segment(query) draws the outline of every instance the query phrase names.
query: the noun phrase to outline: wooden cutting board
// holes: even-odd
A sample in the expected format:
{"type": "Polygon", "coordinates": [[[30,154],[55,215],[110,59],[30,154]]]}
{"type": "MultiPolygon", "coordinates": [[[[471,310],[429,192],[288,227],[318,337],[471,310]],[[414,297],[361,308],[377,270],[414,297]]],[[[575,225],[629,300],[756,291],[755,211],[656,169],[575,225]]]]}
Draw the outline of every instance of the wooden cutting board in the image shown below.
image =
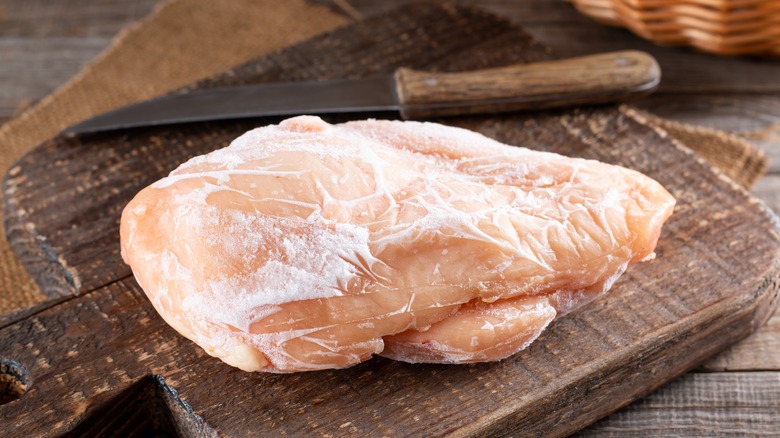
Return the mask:
{"type": "MultiPolygon", "coordinates": [[[[7,316],[0,321],[0,403],[0,436],[77,435],[217,435],[427,436],[566,435],[639,398],[753,331],[767,318],[776,305],[780,241],[775,217],[759,202],[637,115],[630,107],[603,107],[575,111],[447,120],[451,124],[474,129],[503,142],[605,161],[637,169],[662,182],[678,200],[677,210],[663,230],[655,260],[631,267],[607,296],[557,321],[528,349],[500,363],[454,366],[405,364],[378,358],[349,369],[287,375],[251,374],[234,369],[213,358],[169,328],[155,312],[119,256],[118,221],[123,206],[140,189],[163,176],[187,158],[218,148],[252,127],[277,121],[270,119],[139,129],[72,139],[54,138],[22,158],[5,176],[6,231],[15,250],[52,300],[40,306],[7,316]]],[[[245,83],[365,76],[402,66],[454,71],[551,58],[548,50],[512,24],[481,11],[453,6],[418,5],[347,27],[197,84],[201,87],[245,83]]]]}

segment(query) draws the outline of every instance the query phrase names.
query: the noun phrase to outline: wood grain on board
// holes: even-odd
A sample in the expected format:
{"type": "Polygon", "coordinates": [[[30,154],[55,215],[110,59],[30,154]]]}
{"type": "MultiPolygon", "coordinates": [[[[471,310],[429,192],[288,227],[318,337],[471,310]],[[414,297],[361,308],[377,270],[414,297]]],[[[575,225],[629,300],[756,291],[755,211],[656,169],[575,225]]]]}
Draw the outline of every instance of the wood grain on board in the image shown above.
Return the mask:
{"type": "MultiPolygon", "coordinates": [[[[3,418],[14,418],[13,435],[124,429],[132,423],[131,408],[165,413],[138,426],[148,430],[239,436],[254,430],[348,435],[395,434],[455,434],[570,433],[647,393],[754,330],[775,305],[778,240],[773,219],[763,206],[641,120],[631,109],[613,107],[527,116],[449,120],[509,143],[597,159],[639,169],[668,186],[680,204],[665,229],[656,260],[633,267],[606,298],[556,322],[530,349],[500,363],[463,366],[421,366],[376,359],[347,370],[289,375],[246,374],[210,357],[162,323],[118,257],[117,220],[123,204],[142,186],[162,176],[186,158],[219,147],[259,121],[138,130],[120,135],[105,135],[53,140],[22,159],[9,175],[5,186],[12,241],[31,252],[20,254],[46,284],[59,291],[60,302],[8,321],[0,331],[0,350],[29,374],[30,390],[17,401],[0,406],[3,418]]],[[[550,57],[547,51],[508,23],[467,9],[418,8],[352,27],[290,49],[237,70],[233,78],[252,82],[358,76],[405,66],[446,70],[463,70],[550,57]],[[413,37],[408,46],[396,45],[405,31],[413,37]],[[328,53],[333,64],[323,64],[320,53],[328,53]],[[466,26],[481,38],[468,37],[466,26]]]]}

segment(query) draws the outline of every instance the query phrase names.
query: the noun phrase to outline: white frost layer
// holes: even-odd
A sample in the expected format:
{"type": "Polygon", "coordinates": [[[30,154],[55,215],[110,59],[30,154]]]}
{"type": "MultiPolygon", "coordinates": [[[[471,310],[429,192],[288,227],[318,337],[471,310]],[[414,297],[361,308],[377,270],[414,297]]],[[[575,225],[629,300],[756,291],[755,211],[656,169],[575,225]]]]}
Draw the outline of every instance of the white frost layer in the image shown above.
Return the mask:
{"type": "Polygon", "coordinates": [[[281,221],[273,218],[253,218],[246,216],[244,220],[245,228],[232,234],[231,238],[216,242],[218,249],[228,252],[237,251],[252,254],[262,245],[276,244],[271,257],[252,271],[244,271],[239,275],[232,275],[207,281],[199,292],[187,294],[182,302],[182,310],[245,330],[249,330],[249,325],[269,314],[264,308],[270,305],[276,305],[295,301],[334,297],[343,295],[347,282],[361,274],[364,261],[373,259],[369,246],[369,234],[365,228],[348,224],[334,224],[330,227],[311,227],[306,234],[283,234],[273,228],[281,221]],[[275,243],[265,239],[269,234],[279,238],[275,243]]]}
{"type": "Polygon", "coordinates": [[[181,205],[180,225],[190,228],[193,237],[207,240],[215,259],[241,253],[250,267],[258,248],[273,247],[268,259],[251,270],[205,282],[200,289],[187,294],[182,303],[182,310],[244,329],[255,320],[258,307],[343,295],[347,284],[360,275],[376,279],[372,266],[381,263],[376,256],[392,245],[411,245],[428,235],[443,233],[457,239],[470,239],[500,248],[507,257],[503,262],[484,269],[496,273],[521,260],[552,273],[544,258],[554,257],[544,243],[522,239],[513,225],[535,216],[545,221],[544,229],[566,225],[569,210],[595,210],[603,231],[611,232],[603,213],[605,207],[619,206],[619,199],[614,196],[568,204],[567,187],[558,188],[558,202],[550,202],[556,197],[550,175],[539,174],[536,163],[542,154],[545,161],[565,159],[575,175],[586,160],[572,160],[558,155],[508,147],[476,133],[431,123],[397,122],[397,132],[388,136],[388,130],[375,128],[371,123],[356,122],[334,127],[315,117],[299,117],[274,125],[252,130],[235,139],[229,147],[191,159],[152,187],[166,190],[178,183],[197,179],[198,188],[176,196],[175,202],[181,205]],[[330,193],[357,181],[340,181],[309,175],[305,166],[292,168],[282,155],[296,152],[309,156],[362,163],[373,192],[352,200],[330,193]],[[236,193],[248,202],[284,204],[306,210],[306,217],[280,218],[229,210],[230,206],[211,206],[209,197],[224,192],[236,193]],[[302,193],[280,192],[265,193],[262,199],[237,187],[236,178],[250,176],[260,181],[314,180],[320,195],[319,202],[301,201],[302,193]],[[386,199],[385,211],[363,212],[375,222],[342,223],[339,219],[355,220],[354,209],[375,199],[386,199]],[[394,166],[386,159],[394,144],[421,163],[418,169],[394,166]],[[372,233],[369,227],[382,221],[378,216],[394,217],[403,209],[422,212],[408,220],[389,220],[380,233],[372,233]],[[277,227],[287,221],[313,225],[304,232],[284,234],[277,227]],[[493,187],[510,181],[511,207],[496,197],[493,187]],[[400,199],[404,192],[399,185],[406,181],[417,181],[416,196],[400,199]],[[341,217],[327,217],[326,209],[351,212],[341,217]],[[423,134],[424,141],[408,141],[405,136],[423,134]],[[468,212],[455,204],[476,206],[468,212]],[[228,231],[217,236],[208,235],[218,229],[228,231]],[[440,158],[452,154],[451,161],[440,158]],[[546,204],[554,210],[543,211],[546,204]],[[452,191],[451,184],[462,189],[452,191]]]}
{"type": "MultiPolygon", "coordinates": [[[[414,294],[433,285],[442,287],[442,296],[427,296],[442,306],[458,304],[477,298],[492,300],[564,290],[553,294],[562,314],[603,292],[623,272],[634,251],[628,217],[648,204],[634,182],[643,177],[635,172],[600,163],[503,145],[474,132],[428,123],[367,121],[332,126],[315,117],[299,117],[247,132],[223,149],[192,159],[152,186],[148,204],[130,210],[137,217],[150,216],[160,224],[153,239],[168,242],[139,257],[152,266],[159,257],[160,284],[152,294],[156,308],[176,313],[193,325],[194,336],[219,356],[243,355],[235,343],[251,343],[280,369],[285,369],[285,342],[295,338],[316,346],[316,355],[343,355],[336,335],[329,339],[326,329],[354,322],[351,316],[361,314],[355,331],[372,334],[354,360],[382,350],[381,337],[410,327],[399,317],[397,326],[378,324],[383,319],[403,312],[415,320],[414,294]],[[407,307],[386,308],[366,297],[350,297],[378,290],[412,294],[407,307]],[[308,308],[287,303],[345,297],[316,304],[341,309],[328,316],[300,317],[308,308]]],[[[129,247],[141,228],[132,223],[124,227],[129,247]]]]}

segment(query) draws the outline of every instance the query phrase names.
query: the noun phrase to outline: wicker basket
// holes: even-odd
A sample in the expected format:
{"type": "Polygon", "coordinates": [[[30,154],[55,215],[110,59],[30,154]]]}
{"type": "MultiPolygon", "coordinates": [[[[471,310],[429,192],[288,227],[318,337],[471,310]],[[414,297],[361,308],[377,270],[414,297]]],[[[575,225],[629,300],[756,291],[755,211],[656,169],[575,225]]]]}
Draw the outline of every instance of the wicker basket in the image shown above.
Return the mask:
{"type": "Polygon", "coordinates": [[[724,55],[759,55],[780,56],[780,0],[570,0],[579,11],[602,23],[628,28],[642,37],[663,45],[688,45],[704,51],[724,55]]]}

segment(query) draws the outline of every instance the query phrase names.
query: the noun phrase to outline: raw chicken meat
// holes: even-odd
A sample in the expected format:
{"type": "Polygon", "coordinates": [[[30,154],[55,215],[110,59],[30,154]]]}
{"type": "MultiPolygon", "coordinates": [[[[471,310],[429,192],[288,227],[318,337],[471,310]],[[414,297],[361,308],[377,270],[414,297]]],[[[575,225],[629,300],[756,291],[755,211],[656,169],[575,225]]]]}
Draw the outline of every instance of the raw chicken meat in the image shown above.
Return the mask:
{"type": "Polygon", "coordinates": [[[671,215],[675,201],[661,185],[638,172],[611,165],[503,145],[474,132],[430,123],[367,120],[332,126],[316,117],[303,116],[245,133],[226,148],[192,159],[136,196],[124,210],[121,221],[122,255],[158,312],[175,329],[227,363],[247,371],[291,372],[348,367],[378,354],[409,362],[461,363],[504,359],[529,345],[554,318],[575,309],[605,292],[630,264],[651,258],[664,221],[671,215]]]}

